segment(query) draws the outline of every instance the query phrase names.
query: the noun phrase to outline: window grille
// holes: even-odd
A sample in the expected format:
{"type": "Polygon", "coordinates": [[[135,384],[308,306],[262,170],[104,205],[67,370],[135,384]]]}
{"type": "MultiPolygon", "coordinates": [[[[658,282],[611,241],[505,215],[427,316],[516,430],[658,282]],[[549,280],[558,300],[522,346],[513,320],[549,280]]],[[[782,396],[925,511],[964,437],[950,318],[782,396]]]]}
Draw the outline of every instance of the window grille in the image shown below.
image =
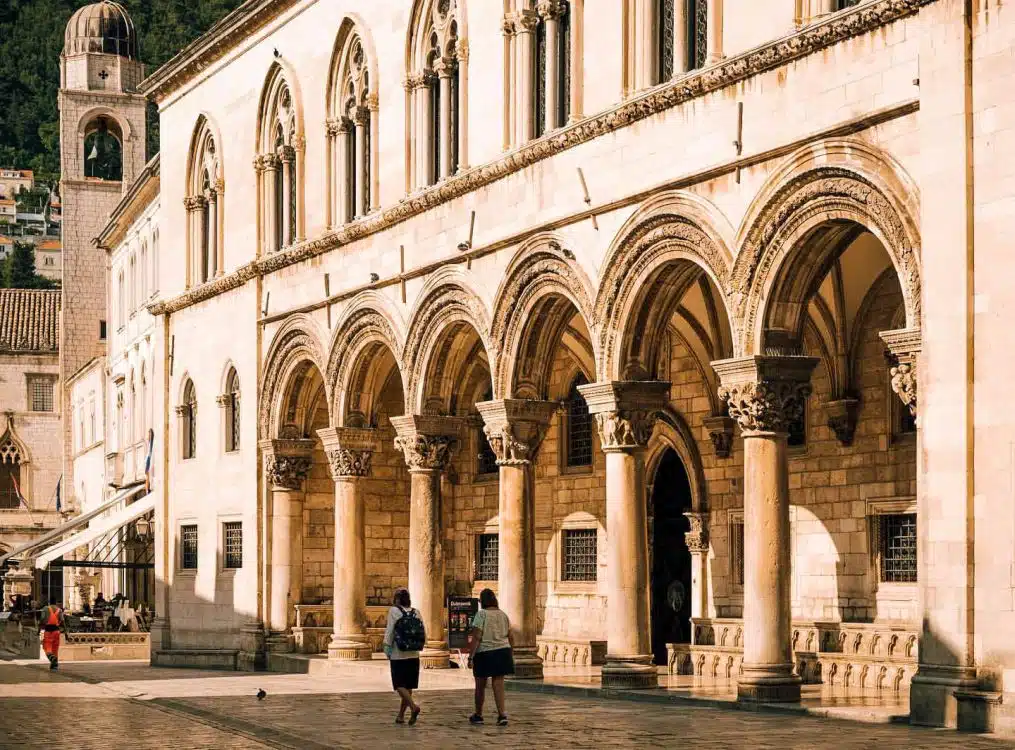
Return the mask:
{"type": "Polygon", "coordinates": [[[880,581],[886,583],[915,583],[917,579],[916,513],[905,513],[903,514],[886,514],[879,516],[879,552],[881,560],[880,581]]]}
{"type": "Polygon", "coordinates": [[[692,22],[688,24],[689,30],[688,48],[690,52],[690,65],[692,69],[704,67],[707,63],[708,29],[708,0],[685,0],[689,3],[688,16],[692,22]]]}
{"type": "Polygon", "coordinates": [[[732,583],[736,586],[744,586],[744,524],[742,520],[737,520],[730,523],[730,559],[732,583]]]}
{"type": "Polygon", "coordinates": [[[535,124],[534,133],[537,138],[545,133],[547,107],[554,104],[547,102],[546,78],[547,70],[547,51],[546,22],[540,19],[535,32],[536,56],[535,89],[535,124]]]}
{"type": "Polygon", "coordinates": [[[563,563],[561,580],[572,582],[588,582],[597,580],[597,529],[570,529],[563,532],[563,563]]]}
{"type": "Polygon", "coordinates": [[[289,171],[289,181],[290,189],[287,197],[288,205],[287,209],[289,214],[288,235],[285,239],[287,246],[295,243],[296,239],[297,205],[296,164],[294,155],[293,160],[282,166],[289,171]]]}
{"type": "Polygon", "coordinates": [[[197,525],[186,525],[181,527],[181,569],[190,570],[195,570],[198,566],[198,529],[197,525]]]}
{"type": "Polygon", "coordinates": [[[498,580],[499,570],[499,534],[478,534],[476,544],[476,564],[475,579],[479,581],[493,581],[498,580]]]}
{"type": "Polygon", "coordinates": [[[229,569],[237,569],[242,568],[242,552],[243,548],[242,529],[242,522],[228,522],[223,524],[224,532],[224,568],[229,569]]]}
{"type": "Polygon", "coordinates": [[[31,405],[31,411],[36,412],[54,412],[54,387],[52,379],[44,377],[31,377],[28,379],[29,393],[29,397],[31,405]]]}
{"type": "Polygon", "coordinates": [[[570,96],[572,81],[571,58],[571,10],[569,4],[566,0],[562,4],[562,14],[558,22],[559,36],[558,48],[560,52],[560,57],[557,68],[558,72],[559,112],[558,123],[562,126],[566,124],[571,115],[570,106],[570,96]]]}
{"type": "Polygon", "coordinates": [[[588,382],[581,373],[572,384],[568,398],[567,411],[567,467],[587,467],[593,464],[592,447],[593,449],[592,420],[587,403],[578,388],[588,382]]]}
{"type": "Polygon", "coordinates": [[[659,70],[660,82],[666,81],[673,77],[674,72],[675,28],[675,2],[681,2],[686,0],[659,0],[659,6],[658,14],[659,20],[659,70]]]}
{"type": "Polygon", "coordinates": [[[477,471],[478,475],[496,474],[500,471],[497,462],[497,458],[483,429],[479,427],[478,432],[477,440],[479,448],[478,454],[477,471]]]}

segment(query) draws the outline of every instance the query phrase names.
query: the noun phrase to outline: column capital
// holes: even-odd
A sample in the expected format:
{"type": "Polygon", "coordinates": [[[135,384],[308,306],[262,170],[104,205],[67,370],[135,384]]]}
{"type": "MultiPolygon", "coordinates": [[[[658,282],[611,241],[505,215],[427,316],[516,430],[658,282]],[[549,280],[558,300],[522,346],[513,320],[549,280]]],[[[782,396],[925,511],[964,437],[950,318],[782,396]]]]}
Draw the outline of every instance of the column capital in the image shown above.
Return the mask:
{"type": "Polygon", "coordinates": [[[260,172],[276,170],[280,167],[281,162],[277,154],[271,153],[257,155],[254,159],[254,165],[255,171],[260,172]]]}
{"type": "Polygon", "coordinates": [[[685,533],[685,541],[689,550],[692,554],[699,553],[707,553],[709,550],[708,519],[709,515],[707,512],[693,511],[688,511],[683,514],[689,520],[690,526],[690,530],[685,533]]]}
{"type": "Polygon", "coordinates": [[[917,381],[919,356],[922,350],[922,333],[919,327],[880,332],[879,336],[888,348],[890,368],[891,387],[915,418],[917,415],[917,381]]]}
{"type": "Polygon", "coordinates": [[[355,108],[353,120],[356,126],[366,126],[369,122],[371,110],[366,106],[359,106],[355,108]]]}
{"type": "Polygon", "coordinates": [[[188,196],[183,199],[184,208],[188,211],[198,211],[208,206],[208,199],[203,195],[195,195],[193,196],[188,196]]]}
{"type": "Polygon", "coordinates": [[[718,458],[727,458],[731,455],[734,433],[735,420],[727,416],[714,416],[705,418],[703,422],[718,458]]]}
{"type": "Polygon", "coordinates": [[[366,428],[330,427],[317,431],[328,459],[333,480],[351,477],[365,477],[370,475],[372,454],[380,449],[380,442],[375,429],[366,428]]]}
{"type": "Polygon", "coordinates": [[[818,358],[799,356],[755,356],[715,361],[712,365],[720,380],[719,395],[728,405],[730,416],[737,422],[744,433],[770,432],[787,434],[790,424],[802,414],[806,400],[811,391],[810,376],[818,362],[818,358]]]}
{"type": "Polygon", "coordinates": [[[579,390],[587,402],[590,413],[595,416],[603,450],[607,452],[645,448],[653,430],[658,413],[665,409],[669,400],[670,383],[661,381],[608,381],[579,386],[579,390]]]}
{"type": "Polygon", "coordinates": [[[517,466],[531,463],[545,435],[554,414],[559,408],[559,404],[555,402],[521,399],[504,399],[475,404],[485,423],[484,431],[500,466],[517,466]]]}
{"type": "Polygon", "coordinates": [[[514,19],[515,25],[515,33],[520,34],[526,34],[533,33],[536,29],[540,20],[538,13],[536,11],[528,9],[524,9],[517,12],[514,19]]]}
{"type": "Polygon", "coordinates": [[[272,489],[294,491],[300,489],[304,480],[308,477],[312,464],[312,454],[315,441],[306,439],[267,439],[259,442],[259,446],[263,451],[265,475],[272,489]]]}
{"type": "Polygon", "coordinates": [[[406,463],[411,471],[444,471],[450,462],[452,449],[464,434],[464,422],[461,418],[417,415],[406,415],[389,419],[396,431],[395,448],[403,452],[406,463]]]}
{"type": "Polygon", "coordinates": [[[536,6],[536,10],[540,17],[544,19],[554,19],[563,15],[565,6],[560,0],[539,0],[536,6]]]}
{"type": "Polygon", "coordinates": [[[287,145],[281,145],[277,151],[277,158],[284,163],[293,163],[296,158],[296,150],[293,146],[287,145]]]}
{"type": "Polygon", "coordinates": [[[434,71],[440,79],[450,78],[457,64],[456,60],[451,57],[441,57],[434,62],[433,67],[434,71]]]}

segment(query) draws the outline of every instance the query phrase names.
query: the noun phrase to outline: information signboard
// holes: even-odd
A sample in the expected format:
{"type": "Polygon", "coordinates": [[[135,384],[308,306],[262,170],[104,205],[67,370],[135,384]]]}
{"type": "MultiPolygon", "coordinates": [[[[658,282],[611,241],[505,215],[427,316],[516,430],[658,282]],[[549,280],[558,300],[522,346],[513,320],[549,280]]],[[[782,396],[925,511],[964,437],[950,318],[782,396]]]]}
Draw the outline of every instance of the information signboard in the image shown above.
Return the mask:
{"type": "Polygon", "coordinates": [[[449,649],[463,649],[467,646],[468,636],[472,621],[479,608],[479,600],[471,597],[448,596],[448,624],[447,628],[449,649]]]}

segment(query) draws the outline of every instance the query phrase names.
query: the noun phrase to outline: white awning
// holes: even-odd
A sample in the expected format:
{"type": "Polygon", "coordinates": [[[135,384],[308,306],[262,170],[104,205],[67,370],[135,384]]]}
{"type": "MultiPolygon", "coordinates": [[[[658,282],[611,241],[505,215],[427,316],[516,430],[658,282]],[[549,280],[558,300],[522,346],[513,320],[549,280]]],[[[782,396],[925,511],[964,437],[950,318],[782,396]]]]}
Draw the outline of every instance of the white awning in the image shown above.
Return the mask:
{"type": "Polygon", "coordinates": [[[154,510],[156,497],[153,493],[149,493],[134,503],[108,516],[97,519],[91,523],[87,529],[81,531],[62,542],[50,548],[35,558],[35,568],[46,569],[50,562],[113,531],[122,527],[143,515],[154,510]]]}
{"type": "MultiPolygon", "coordinates": [[[[33,552],[55,542],[71,532],[83,526],[91,520],[105,512],[114,508],[119,504],[144,491],[142,486],[136,485],[122,490],[93,510],[69,520],[60,526],[38,537],[15,548],[0,558],[0,567],[9,559],[21,559],[25,552],[33,552]]],[[[27,557],[32,557],[31,553],[27,557]]]]}

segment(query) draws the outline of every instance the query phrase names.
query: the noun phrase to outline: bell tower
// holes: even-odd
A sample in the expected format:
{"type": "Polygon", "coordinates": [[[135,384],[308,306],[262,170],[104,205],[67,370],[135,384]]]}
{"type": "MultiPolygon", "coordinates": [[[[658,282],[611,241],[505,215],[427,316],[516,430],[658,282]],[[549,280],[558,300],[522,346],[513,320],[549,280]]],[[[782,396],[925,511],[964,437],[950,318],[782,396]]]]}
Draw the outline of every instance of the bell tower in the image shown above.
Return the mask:
{"type": "Polygon", "coordinates": [[[121,4],[105,0],[77,9],[67,25],[61,63],[61,84],[58,96],[61,134],[61,172],[63,273],[60,345],[63,429],[63,487],[65,508],[78,508],[73,482],[72,411],[68,379],[93,359],[106,353],[106,337],[117,335],[107,314],[106,253],[93,244],[109,217],[144,166],[146,139],[146,99],[136,91],[144,75],[133,22],[121,4]]]}

